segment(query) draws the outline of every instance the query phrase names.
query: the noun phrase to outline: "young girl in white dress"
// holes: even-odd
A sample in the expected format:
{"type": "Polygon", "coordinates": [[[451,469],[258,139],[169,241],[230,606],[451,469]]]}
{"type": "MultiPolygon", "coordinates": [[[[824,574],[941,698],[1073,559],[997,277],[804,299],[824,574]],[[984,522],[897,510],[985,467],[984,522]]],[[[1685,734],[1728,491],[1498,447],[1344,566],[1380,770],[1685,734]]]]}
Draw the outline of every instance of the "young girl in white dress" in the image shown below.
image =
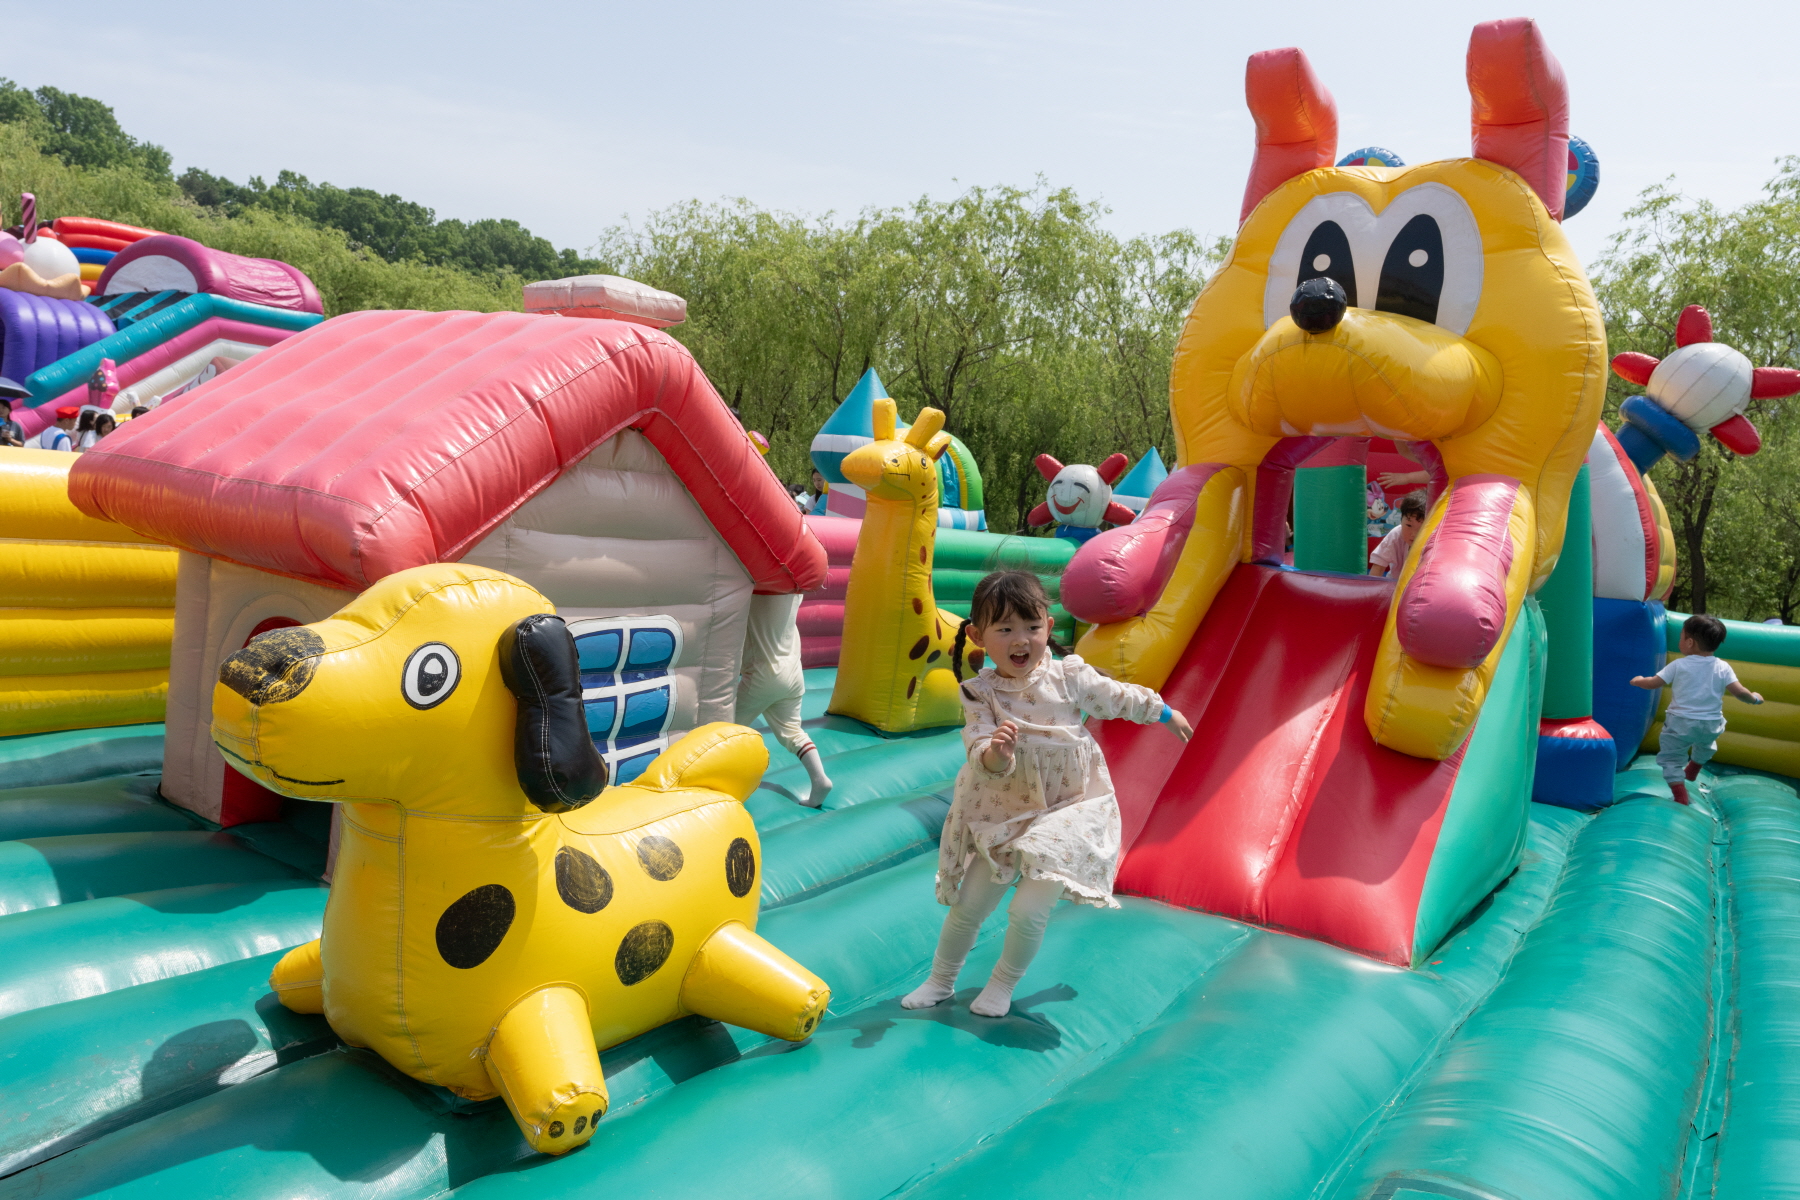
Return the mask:
{"type": "Polygon", "coordinates": [[[1016,570],[988,575],[976,587],[969,618],[959,630],[952,658],[959,679],[964,641],[982,650],[992,664],[961,685],[967,754],[940,842],[937,899],[950,906],[928,980],[900,1002],[907,1009],[925,1008],[948,1000],[982,923],[1016,883],[1002,954],[984,989],[969,1007],[977,1015],[1002,1018],[1010,1011],[1012,993],[1038,950],[1050,912],[1059,898],[1116,909],[1112,888],[1120,856],[1121,818],[1102,751],[1084,725],[1084,716],[1167,724],[1184,741],[1192,734],[1187,721],[1149,688],[1114,681],[1073,655],[1057,660],[1051,656],[1049,601],[1036,575],[1016,570]]]}

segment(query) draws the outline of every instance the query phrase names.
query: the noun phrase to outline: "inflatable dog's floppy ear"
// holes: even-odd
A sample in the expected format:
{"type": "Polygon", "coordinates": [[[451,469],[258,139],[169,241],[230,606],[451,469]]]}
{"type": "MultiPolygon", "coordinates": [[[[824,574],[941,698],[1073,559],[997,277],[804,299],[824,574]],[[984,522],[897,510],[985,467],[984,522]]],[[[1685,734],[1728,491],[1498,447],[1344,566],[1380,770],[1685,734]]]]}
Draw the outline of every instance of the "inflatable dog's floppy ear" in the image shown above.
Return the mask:
{"type": "Polygon", "coordinates": [[[555,615],[537,614],[525,617],[503,634],[499,649],[503,681],[519,702],[515,740],[515,764],[520,786],[532,803],[547,813],[562,813],[583,806],[601,793],[608,780],[607,767],[588,734],[583,706],[577,647],[563,620],[555,615]]]}

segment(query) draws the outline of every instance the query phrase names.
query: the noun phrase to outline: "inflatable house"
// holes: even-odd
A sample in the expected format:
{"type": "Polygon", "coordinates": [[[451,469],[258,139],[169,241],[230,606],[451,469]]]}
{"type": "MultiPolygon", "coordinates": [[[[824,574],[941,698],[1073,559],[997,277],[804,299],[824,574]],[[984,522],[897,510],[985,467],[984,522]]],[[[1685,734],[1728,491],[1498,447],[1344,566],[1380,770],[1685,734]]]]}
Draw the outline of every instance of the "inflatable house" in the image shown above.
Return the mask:
{"type": "Polygon", "coordinates": [[[167,798],[225,826],[273,817],[280,799],[226,768],[209,735],[212,693],[221,660],[264,630],[323,619],[382,576],[430,562],[463,561],[512,572],[550,597],[578,637],[590,731],[618,781],[630,779],[673,738],[703,722],[731,719],[751,595],[801,592],[825,581],[826,554],[685,347],[646,324],[504,313],[361,312],[340,317],[286,341],[114,435],[75,465],[69,491],[77,506],[180,549],[163,789],[167,798]]]}

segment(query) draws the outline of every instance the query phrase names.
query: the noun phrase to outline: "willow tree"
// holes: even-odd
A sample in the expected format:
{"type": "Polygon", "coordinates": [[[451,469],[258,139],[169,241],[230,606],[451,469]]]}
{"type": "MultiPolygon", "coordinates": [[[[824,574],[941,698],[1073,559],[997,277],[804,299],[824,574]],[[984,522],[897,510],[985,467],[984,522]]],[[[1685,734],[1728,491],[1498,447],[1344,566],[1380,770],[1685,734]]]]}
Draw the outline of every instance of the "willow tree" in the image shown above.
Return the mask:
{"type": "MultiPolygon", "coordinates": [[[[1596,292],[1605,316],[1610,354],[1633,349],[1663,358],[1675,349],[1674,326],[1684,305],[1703,304],[1713,317],[1714,338],[1744,352],[1756,366],[1800,366],[1800,158],[1788,158],[1757,200],[1729,212],[1662,186],[1646,189],[1593,271],[1596,292]]],[[[1764,450],[1753,457],[1740,457],[1705,435],[1700,453],[1687,464],[1666,458],[1650,472],[1667,504],[1678,545],[1680,572],[1671,602],[1676,608],[1750,619],[1776,615],[1791,621],[1800,607],[1800,403],[1790,400],[1753,400],[1747,414],[1762,436],[1764,450]]],[[[1608,420],[1617,425],[1617,404],[1639,390],[1614,376],[1608,391],[1608,420]]]]}

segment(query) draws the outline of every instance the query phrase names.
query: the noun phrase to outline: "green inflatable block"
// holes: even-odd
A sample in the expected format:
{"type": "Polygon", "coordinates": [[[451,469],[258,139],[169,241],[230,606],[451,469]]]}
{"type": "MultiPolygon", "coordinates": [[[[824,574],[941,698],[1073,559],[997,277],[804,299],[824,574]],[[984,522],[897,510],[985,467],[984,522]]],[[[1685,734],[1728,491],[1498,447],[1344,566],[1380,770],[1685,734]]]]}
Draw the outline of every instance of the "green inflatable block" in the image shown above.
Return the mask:
{"type": "Polygon", "coordinates": [[[1800,802],[1790,787],[1756,776],[1731,776],[1713,783],[1712,800],[1722,811],[1729,837],[1724,860],[1729,900],[1726,910],[1732,954],[1729,1041],[1714,1053],[1729,1058],[1730,1068],[1724,1089],[1721,1133],[1716,1141],[1712,1196],[1717,1200],[1764,1200],[1800,1192],[1800,802]]]}
{"type": "MultiPolygon", "coordinates": [[[[976,586],[991,572],[938,567],[933,571],[932,580],[933,594],[941,608],[952,602],[960,606],[966,606],[972,599],[976,586]]],[[[1054,602],[1060,599],[1060,574],[1040,574],[1040,579],[1049,598],[1054,602]]]]}
{"type": "Polygon", "coordinates": [[[1369,568],[1367,534],[1365,466],[1352,463],[1320,467],[1304,467],[1294,472],[1293,489],[1294,563],[1297,569],[1367,575],[1369,568]]]}
{"type": "MultiPolygon", "coordinates": [[[[423,1200],[531,1156],[510,1115],[498,1102],[471,1107],[406,1078],[363,1051],[336,1051],[307,1059],[142,1120],[30,1169],[16,1178],[38,1198],[107,1196],[191,1200],[197,1195],[275,1198],[317,1196],[343,1200],[423,1200]]],[[[834,987],[834,1011],[865,1007],[876,999],[890,1000],[924,971],[945,911],[932,900],[929,863],[915,862],[859,880],[817,900],[789,905],[759,921],[759,931],[825,977],[834,987]]],[[[689,1017],[603,1053],[614,1118],[709,1072],[789,1048],[757,1034],[689,1017]]],[[[148,992],[149,986],[119,993],[122,998],[148,992]]]]}
{"type": "Polygon", "coordinates": [[[1593,715],[1593,646],[1594,624],[1593,567],[1591,504],[1588,467],[1581,466],[1571,488],[1562,549],[1552,573],[1534,597],[1543,612],[1548,648],[1541,715],[1547,719],[1573,719],[1593,715]]]}
{"type": "Polygon", "coordinates": [[[807,898],[924,853],[936,851],[937,840],[952,799],[953,778],[931,789],[885,798],[846,809],[827,811],[807,821],[781,826],[762,838],[764,861],[761,895],[764,910],[807,898]]]}
{"type": "MultiPolygon", "coordinates": [[[[1800,626],[1770,625],[1732,620],[1722,620],[1727,632],[1725,641],[1717,651],[1718,656],[1730,660],[1788,667],[1800,667],[1800,626]]],[[[1671,653],[1678,651],[1683,624],[1690,614],[1669,610],[1666,614],[1666,648],[1671,653]]]]}
{"type": "Polygon", "coordinates": [[[1331,1194],[1337,1200],[1362,1200],[1379,1183],[1411,1178],[1460,1180],[1477,1188],[1475,1196],[1672,1196],[1707,1063],[1713,1020],[1713,823],[1701,814],[1665,800],[1619,802],[1590,819],[1576,842],[1554,901],[1514,956],[1505,979],[1393,1109],[1360,1158],[1331,1194]]]}
{"type": "Polygon", "coordinates": [[[1508,638],[1452,788],[1416,911],[1412,966],[1417,966],[1431,954],[1443,936],[1513,871],[1526,838],[1538,741],[1538,717],[1545,673],[1545,625],[1534,601],[1527,599],[1508,638]]]}
{"type": "MultiPolygon", "coordinates": [[[[960,728],[920,735],[881,740],[825,759],[826,771],[835,786],[823,805],[827,812],[934,785],[957,772],[965,758],[960,728]]],[[[811,788],[805,769],[797,765],[770,771],[746,804],[760,831],[768,831],[796,820],[803,820],[816,812],[797,803],[811,788]]]]}
{"type": "Polygon", "coordinates": [[[315,882],[295,879],[238,884],[207,884],[105,898],[0,917],[0,1017],[112,991],[298,945],[318,936],[327,889],[315,882]]]}
{"type": "Polygon", "coordinates": [[[8,1118],[0,1121],[0,1175],[6,1175],[117,1130],[338,1044],[322,1016],[295,1014],[280,1005],[268,988],[268,975],[284,950],[0,1019],[0,1093],[7,1097],[8,1118]]]}
{"type": "Polygon", "coordinates": [[[156,723],[0,737],[0,790],[69,783],[135,772],[162,769],[164,724],[156,723]]]}
{"type": "MultiPolygon", "coordinates": [[[[582,1154],[522,1163],[520,1169],[483,1178],[456,1192],[459,1198],[592,1196],[598,1188],[620,1196],[877,1197],[901,1193],[932,1166],[952,1162],[1041,1106],[1046,1097],[1099,1067],[1244,945],[1271,936],[1145,901],[1127,900],[1120,911],[1065,906],[1054,915],[1041,953],[1015,1000],[1015,1015],[1001,1021],[976,1017],[965,1006],[979,988],[965,987],[954,1003],[909,1013],[894,999],[828,1019],[805,1047],[775,1046],[693,1080],[607,1121],[582,1154]]],[[[997,938],[972,955],[966,973],[971,982],[985,977],[999,949],[997,938]]],[[[1004,1187],[996,1195],[1032,1195],[1027,1189],[1004,1187]]],[[[1039,1195],[1070,1195],[1053,1187],[1039,1195]]]]}
{"type": "Polygon", "coordinates": [[[984,574],[1002,570],[1028,570],[1040,575],[1059,575],[1074,555],[1077,546],[1064,538],[1003,535],[979,531],[958,530],[940,527],[937,531],[933,556],[934,575],[939,570],[961,570],[984,574]]]}
{"type": "Polygon", "coordinates": [[[192,831],[77,834],[0,843],[0,915],[107,897],[183,886],[306,878],[301,873],[251,849],[230,834],[192,831]]]}
{"type": "Polygon", "coordinates": [[[1522,866],[1467,927],[1451,935],[1425,971],[1396,970],[1309,940],[1265,934],[1185,993],[1159,1021],[1102,1068],[1051,1098],[1038,1111],[907,1194],[911,1197],[1006,1195],[1308,1198],[1407,1080],[1501,976],[1522,932],[1541,914],[1560,880],[1571,835],[1582,819],[1560,814],[1533,824],[1522,866]]]}
{"type": "Polygon", "coordinates": [[[162,801],[158,793],[160,771],[109,777],[82,782],[16,788],[0,791],[0,841],[61,835],[193,830],[201,823],[191,815],[162,801]]]}

